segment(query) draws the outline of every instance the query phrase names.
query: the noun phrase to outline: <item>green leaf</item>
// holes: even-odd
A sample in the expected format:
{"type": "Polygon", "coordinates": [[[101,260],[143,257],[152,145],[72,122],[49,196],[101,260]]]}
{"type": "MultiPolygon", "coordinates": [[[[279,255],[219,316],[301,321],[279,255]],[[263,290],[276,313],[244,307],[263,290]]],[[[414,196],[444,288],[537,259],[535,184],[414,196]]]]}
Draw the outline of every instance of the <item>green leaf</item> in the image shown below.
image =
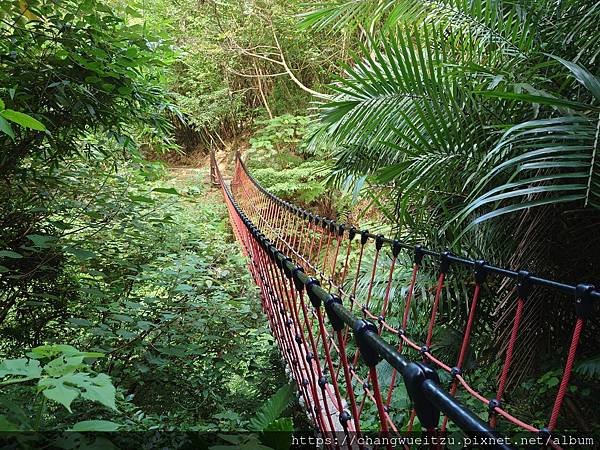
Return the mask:
{"type": "Polygon", "coordinates": [[[57,378],[45,378],[40,380],[38,387],[42,389],[43,395],[49,399],[61,404],[70,412],[72,412],[71,407],[71,403],[78,397],[80,393],[79,389],[67,385],[67,376],[57,378]]]}
{"type": "Polygon", "coordinates": [[[130,195],[129,198],[133,201],[137,203],[141,203],[154,204],[155,202],[155,200],[151,198],[146,196],[134,195],[130,195]]]}
{"type": "Polygon", "coordinates": [[[69,431],[84,432],[89,432],[93,431],[98,432],[112,432],[117,430],[121,425],[110,421],[102,420],[88,420],[76,423],[69,431]]]}
{"type": "Polygon", "coordinates": [[[1,98],[0,101],[0,111],[3,111],[5,108],[5,104],[3,100],[1,98]]]}
{"type": "Polygon", "coordinates": [[[8,109],[5,110],[0,112],[0,113],[4,118],[20,125],[27,128],[40,131],[46,131],[46,127],[40,122],[34,118],[24,113],[8,109]]]}
{"type": "Polygon", "coordinates": [[[55,241],[57,239],[53,236],[47,236],[36,234],[30,234],[32,235],[27,235],[26,237],[33,242],[34,246],[40,248],[48,248],[52,246],[48,243],[55,241]]]}
{"type": "Polygon", "coordinates": [[[16,431],[18,430],[18,426],[12,422],[7,419],[5,415],[0,415],[0,432],[5,432],[16,431]]]}
{"type": "Polygon", "coordinates": [[[72,346],[64,344],[53,344],[49,345],[46,345],[35,347],[26,355],[35,359],[51,358],[57,355],[62,354],[66,356],[74,356],[82,354],[79,350],[72,346]]]}
{"type": "Polygon", "coordinates": [[[85,367],[83,363],[84,356],[79,356],[67,357],[61,356],[54,359],[44,366],[44,372],[53,377],[58,377],[69,373],[73,373],[79,369],[85,367]]]}
{"type": "Polygon", "coordinates": [[[155,188],[151,191],[153,192],[156,192],[174,195],[181,195],[176,189],[172,187],[173,188],[155,188]]]}
{"type": "Polygon", "coordinates": [[[63,405],[71,412],[70,404],[80,395],[86,399],[98,402],[116,411],[115,399],[116,389],[112,384],[109,376],[103,373],[98,374],[94,377],[87,373],[70,373],[57,378],[49,378],[41,379],[38,385],[43,391],[43,393],[46,397],[63,405]]]}
{"type": "Polygon", "coordinates": [[[78,384],[86,389],[82,394],[83,397],[89,400],[96,401],[114,410],[117,410],[115,400],[116,390],[111,381],[110,377],[106,374],[100,372],[96,377],[92,378],[83,374],[75,374],[74,377],[77,377],[82,383],[78,384]]]}
{"type": "Polygon", "coordinates": [[[292,386],[288,384],[281,387],[270,399],[265,402],[257,412],[254,418],[250,419],[250,431],[263,431],[267,429],[271,423],[278,419],[283,412],[287,407],[292,397],[293,391],[292,386]]]}
{"type": "Polygon", "coordinates": [[[15,138],[15,135],[10,124],[4,117],[0,116],[0,131],[9,136],[13,139],[15,138]]]}
{"type": "Polygon", "coordinates": [[[11,270],[6,267],[1,265],[0,266],[0,273],[5,273],[10,271],[11,270]]]}
{"type": "Polygon", "coordinates": [[[558,61],[570,70],[578,81],[583,85],[593,94],[596,99],[600,100],[600,79],[588,71],[583,67],[577,64],[572,62],[553,55],[548,55],[558,61]]]}
{"type": "Polygon", "coordinates": [[[0,251],[0,258],[4,257],[6,258],[19,259],[23,258],[23,256],[17,252],[5,250],[6,251],[0,251]]]}
{"type": "Polygon", "coordinates": [[[72,255],[81,260],[87,260],[93,258],[97,256],[96,253],[84,249],[72,247],[66,247],[66,252],[72,255]]]}
{"type": "Polygon", "coordinates": [[[3,378],[7,376],[15,376],[19,378],[11,378],[0,383],[0,385],[8,384],[26,381],[39,378],[41,375],[41,369],[39,361],[25,358],[20,358],[18,359],[9,359],[5,360],[0,363],[0,378],[3,378]]]}

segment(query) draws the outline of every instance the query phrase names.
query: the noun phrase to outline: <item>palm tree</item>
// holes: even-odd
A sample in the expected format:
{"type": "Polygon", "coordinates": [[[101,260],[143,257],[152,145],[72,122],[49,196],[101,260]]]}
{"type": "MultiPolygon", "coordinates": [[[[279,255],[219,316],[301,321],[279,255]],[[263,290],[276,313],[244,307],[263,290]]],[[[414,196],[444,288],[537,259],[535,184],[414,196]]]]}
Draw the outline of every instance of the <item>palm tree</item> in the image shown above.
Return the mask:
{"type": "MultiPolygon", "coordinates": [[[[504,0],[338,0],[323,4],[301,17],[304,26],[354,35],[361,43],[361,52],[333,85],[331,99],[319,104],[318,127],[312,142],[331,146],[334,163],[332,181],[346,185],[367,179],[365,194],[377,197],[379,193],[368,186],[385,184],[396,200],[392,214],[399,236],[427,242],[436,247],[448,245],[457,250],[574,282],[598,277],[600,237],[591,231],[600,224],[600,80],[598,74],[600,3],[594,1],[504,0]]],[[[538,292],[530,303],[521,350],[521,368],[534,367],[539,360],[534,357],[544,345],[559,345],[549,335],[568,334],[563,317],[572,313],[572,302],[561,303],[538,292]]],[[[496,334],[501,336],[512,318],[513,290],[506,287],[497,302],[496,334]]],[[[591,349],[598,345],[599,330],[590,328],[591,349]]]]}

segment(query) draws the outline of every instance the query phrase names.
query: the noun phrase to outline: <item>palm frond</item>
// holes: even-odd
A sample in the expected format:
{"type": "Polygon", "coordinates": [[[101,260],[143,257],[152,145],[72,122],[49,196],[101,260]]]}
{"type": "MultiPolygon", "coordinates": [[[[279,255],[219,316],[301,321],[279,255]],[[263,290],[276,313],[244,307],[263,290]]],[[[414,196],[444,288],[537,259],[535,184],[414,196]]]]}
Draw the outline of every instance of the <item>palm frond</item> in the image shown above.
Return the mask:
{"type": "MultiPolygon", "coordinates": [[[[567,115],[546,119],[531,120],[511,127],[482,161],[477,173],[485,173],[472,191],[477,196],[455,217],[460,223],[482,208],[492,210],[472,220],[470,227],[489,219],[526,209],[552,204],[577,202],[584,207],[600,208],[600,164],[598,153],[600,126],[600,111],[592,104],[600,99],[600,80],[582,67],[570,61],[553,57],[569,69],[578,82],[588,90],[593,100],[591,104],[581,106],[587,110],[577,112],[572,111],[567,115]],[[497,183],[497,179],[505,179],[504,183],[497,183]],[[487,192],[480,193],[487,187],[487,192]]],[[[555,102],[547,100],[557,108],[565,106],[564,99],[557,98],[555,102]]],[[[514,95],[515,99],[529,100],[528,96],[514,95]]]]}
{"type": "Polygon", "coordinates": [[[491,46],[502,49],[512,55],[525,55],[536,47],[534,25],[529,16],[522,7],[518,7],[512,3],[492,0],[340,0],[318,5],[314,10],[302,16],[301,25],[315,29],[340,30],[353,30],[360,27],[371,33],[380,29],[389,30],[400,24],[411,26],[432,23],[448,33],[458,30],[467,31],[469,35],[475,37],[483,47],[491,46]]]}
{"type": "Polygon", "coordinates": [[[576,364],[574,369],[575,373],[580,374],[588,378],[595,379],[600,379],[600,354],[595,356],[581,361],[576,364]]]}

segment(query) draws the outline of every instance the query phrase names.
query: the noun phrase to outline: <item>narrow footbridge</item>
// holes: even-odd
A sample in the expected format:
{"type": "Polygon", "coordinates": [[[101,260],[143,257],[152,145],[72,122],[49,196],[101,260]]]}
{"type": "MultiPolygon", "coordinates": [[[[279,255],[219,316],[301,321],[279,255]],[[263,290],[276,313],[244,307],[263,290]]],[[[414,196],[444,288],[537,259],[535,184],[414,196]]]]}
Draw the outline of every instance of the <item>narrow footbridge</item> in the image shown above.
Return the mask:
{"type": "Polygon", "coordinates": [[[331,448],[362,448],[360,436],[375,429],[380,437],[390,439],[418,430],[427,436],[443,436],[451,423],[473,438],[486,439],[497,448],[511,448],[495,430],[500,421],[509,421],[512,427],[549,439],[560,434],[556,428],[574,364],[581,333],[594,301],[600,299],[600,292],[587,283],[573,286],[538,277],[526,272],[496,267],[482,260],[475,261],[446,252],[441,253],[356,229],[312,214],[280,199],[257,184],[238,156],[232,181],[224,182],[217,165],[213,165],[213,177],[221,186],[234,231],[249,262],[249,268],[260,291],[263,308],[282,355],[294,378],[304,406],[318,431],[324,437],[330,436],[331,448]],[[543,287],[571,295],[576,313],[566,362],[545,427],[536,427],[519,419],[503,404],[526,301],[532,290],[543,287]],[[504,278],[514,284],[517,293],[515,312],[493,398],[486,396],[470,385],[463,374],[483,284],[490,275],[504,278]],[[434,354],[436,331],[447,273],[451,267],[463,268],[465,286],[472,286],[471,298],[462,328],[463,332],[455,361],[443,361],[434,354]],[[428,324],[411,324],[411,309],[414,305],[420,272],[425,261],[437,268],[438,278],[430,288],[434,299],[430,306],[428,324]],[[459,389],[469,394],[481,408],[468,408],[455,397],[459,389]],[[397,282],[399,269],[406,274],[402,283],[397,282]],[[333,439],[341,433],[350,439],[333,439]],[[420,325],[420,333],[408,333],[420,325]],[[442,372],[446,373],[444,383],[439,380],[442,372]]]}

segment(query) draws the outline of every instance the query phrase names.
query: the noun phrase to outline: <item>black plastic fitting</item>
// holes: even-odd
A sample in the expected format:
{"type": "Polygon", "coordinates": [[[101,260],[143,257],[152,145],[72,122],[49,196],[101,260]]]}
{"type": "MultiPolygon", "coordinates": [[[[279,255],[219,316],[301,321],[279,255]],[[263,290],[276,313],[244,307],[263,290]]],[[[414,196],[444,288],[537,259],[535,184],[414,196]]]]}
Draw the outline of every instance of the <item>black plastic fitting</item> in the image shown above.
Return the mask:
{"type": "Polygon", "coordinates": [[[342,300],[339,296],[331,294],[326,300],[325,303],[325,310],[326,312],[332,327],[334,331],[339,331],[343,330],[345,325],[343,321],[335,312],[333,308],[333,303],[342,304],[342,300]]]}
{"type": "Polygon", "coordinates": [[[485,281],[488,274],[488,271],[486,267],[487,262],[484,260],[478,260],[474,262],[474,274],[475,280],[477,284],[483,284],[485,281]]]}
{"type": "Polygon", "coordinates": [[[293,262],[289,257],[285,257],[282,261],[281,259],[281,265],[283,270],[286,277],[286,278],[291,279],[292,277],[292,271],[291,264],[287,264],[287,262],[293,263],[293,262]]]}
{"type": "Polygon", "coordinates": [[[339,418],[340,423],[345,430],[347,427],[347,423],[351,420],[351,416],[349,412],[345,410],[340,413],[339,418]]]}
{"type": "Polygon", "coordinates": [[[591,293],[596,288],[592,285],[588,284],[578,284],[576,287],[576,314],[578,318],[586,319],[589,318],[593,310],[593,306],[591,293]]]}
{"type": "Polygon", "coordinates": [[[364,230],[360,232],[361,236],[361,245],[365,245],[367,242],[369,238],[369,234],[368,230],[364,230]]]}
{"type": "Polygon", "coordinates": [[[368,342],[368,335],[371,333],[377,336],[377,327],[372,323],[364,319],[360,319],[355,322],[353,329],[356,341],[360,351],[361,357],[367,366],[372,367],[376,366],[380,360],[380,356],[377,350],[372,347],[368,342]]]}
{"type": "Polygon", "coordinates": [[[392,254],[394,258],[397,258],[400,253],[402,246],[401,248],[401,244],[398,240],[394,240],[392,243],[392,254]]]}
{"type": "Polygon", "coordinates": [[[531,275],[528,271],[520,270],[517,276],[517,292],[519,297],[524,300],[528,297],[531,290],[532,284],[531,279],[531,275]]]}
{"type": "Polygon", "coordinates": [[[376,236],[375,240],[375,244],[376,250],[380,251],[383,246],[384,240],[384,236],[380,234],[376,236]]]}
{"type": "Polygon", "coordinates": [[[348,235],[349,240],[352,241],[355,237],[357,233],[357,231],[355,227],[351,227],[349,230],[348,235]]]}
{"type": "Polygon", "coordinates": [[[495,408],[501,407],[501,403],[498,399],[494,398],[492,399],[490,399],[488,403],[488,407],[490,414],[495,414],[495,408]]]}
{"type": "Polygon", "coordinates": [[[421,245],[416,245],[414,249],[414,263],[417,265],[421,266],[424,255],[424,253],[423,249],[421,245]]]}
{"type": "Polygon", "coordinates": [[[440,411],[426,396],[422,387],[423,383],[427,380],[431,380],[437,384],[439,381],[439,377],[436,371],[422,363],[413,362],[408,364],[402,373],[407,392],[414,405],[414,408],[418,418],[424,429],[432,429],[437,428],[440,416],[440,411]]]}
{"type": "Polygon", "coordinates": [[[300,293],[304,288],[304,284],[300,278],[300,273],[304,273],[304,269],[300,266],[296,266],[292,271],[292,276],[296,290],[300,293]]]}
{"type": "Polygon", "coordinates": [[[326,386],[328,383],[328,382],[325,376],[321,376],[318,381],[318,383],[319,387],[323,390],[325,390],[326,386]]]}
{"type": "Polygon", "coordinates": [[[450,267],[451,260],[450,262],[450,260],[451,252],[447,251],[444,251],[440,256],[440,273],[447,274],[450,267]]]}
{"type": "Polygon", "coordinates": [[[321,299],[314,290],[314,286],[320,286],[320,282],[314,278],[310,278],[306,283],[306,291],[313,307],[316,308],[320,308],[322,303],[321,299]]]}

